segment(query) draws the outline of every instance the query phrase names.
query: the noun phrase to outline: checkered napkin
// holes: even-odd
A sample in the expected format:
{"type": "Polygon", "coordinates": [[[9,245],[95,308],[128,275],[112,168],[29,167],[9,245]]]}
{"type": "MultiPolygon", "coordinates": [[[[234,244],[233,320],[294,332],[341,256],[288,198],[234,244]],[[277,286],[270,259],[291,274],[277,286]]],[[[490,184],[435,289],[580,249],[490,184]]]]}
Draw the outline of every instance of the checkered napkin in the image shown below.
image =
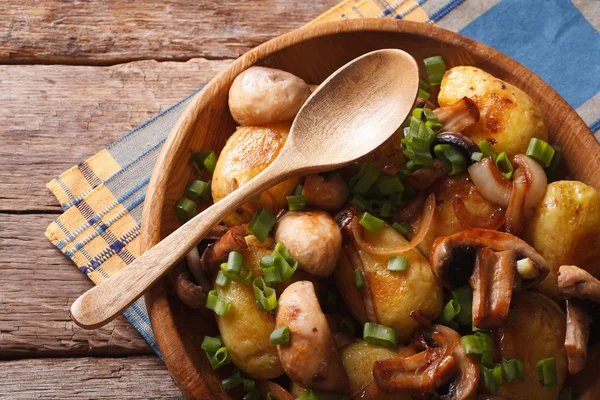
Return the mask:
{"type": "MultiPolygon", "coordinates": [[[[600,130],[600,2],[595,0],[403,0],[392,2],[382,0],[346,0],[310,23],[336,20],[371,17],[404,19],[437,25],[470,37],[493,47],[524,64],[552,85],[577,111],[593,132],[600,130]]],[[[48,184],[48,188],[56,197],[65,212],[47,228],[46,237],[97,285],[140,256],[139,237],[141,217],[147,187],[154,164],[170,130],[191,99],[193,94],[127,134],[89,159],[63,173],[48,184]]],[[[124,314],[158,353],[143,299],[139,299],[124,314]]]]}

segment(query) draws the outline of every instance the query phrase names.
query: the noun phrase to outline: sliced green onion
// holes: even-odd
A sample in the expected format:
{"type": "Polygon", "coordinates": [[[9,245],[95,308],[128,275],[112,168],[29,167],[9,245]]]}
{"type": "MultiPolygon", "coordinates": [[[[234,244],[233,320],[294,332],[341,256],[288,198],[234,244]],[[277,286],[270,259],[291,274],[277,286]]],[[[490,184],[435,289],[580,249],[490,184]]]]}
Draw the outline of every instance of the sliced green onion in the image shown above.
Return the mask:
{"type": "Polygon", "coordinates": [[[551,388],[557,386],[557,382],[556,361],[554,357],[543,359],[537,362],[536,367],[536,371],[539,384],[542,389],[551,388]]]}
{"type": "Polygon", "coordinates": [[[281,274],[279,268],[275,264],[275,256],[271,255],[267,255],[262,257],[259,264],[263,272],[264,279],[267,284],[274,284],[282,282],[281,274]]]}
{"type": "Polygon", "coordinates": [[[405,189],[402,194],[402,202],[406,202],[410,201],[414,199],[416,195],[416,191],[412,186],[405,184],[405,189]]]}
{"type": "Polygon", "coordinates": [[[487,140],[483,140],[478,143],[478,146],[483,155],[483,158],[492,157],[495,162],[497,155],[487,140]]]}
{"type": "Polygon", "coordinates": [[[359,290],[363,289],[365,285],[365,283],[363,273],[361,269],[357,268],[358,269],[354,269],[354,273],[356,288],[359,290]]]}
{"type": "Polygon", "coordinates": [[[430,86],[430,84],[424,80],[422,79],[420,79],[419,82],[419,88],[423,90],[428,90],[430,86]]]}
{"type": "Polygon", "coordinates": [[[379,210],[379,215],[384,218],[385,218],[389,217],[392,213],[393,209],[391,202],[386,200],[386,201],[383,202],[379,210]]]}
{"type": "Polygon", "coordinates": [[[176,215],[181,222],[184,223],[195,217],[197,213],[196,208],[196,203],[193,201],[186,198],[182,198],[176,203],[175,210],[176,215]]]}
{"type": "Polygon", "coordinates": [[[251,198],[251,200],[257,201],[261,199],[261,194],[257,194],[257,195],[251,198]]]}
{"type": "Polygon", "coordinates": [[[214,151],[201,151],[193,154],[192,153],[191,160],[199,174],[201,171],[202,167],[206,168],[210,173],[213,173],[216,166],[217,161],[217,157],[214,151]]]}
{"type": "Polygon", "coordinates": [[[405,221],[404,221],[400,223],[395,222],[392,224],[392,228],[393,228],[398,232],[403,235],[407,234],[410,230],[410,226],[411,227],[409,223],[405,221]]]}
{"type": "Polygon", "coordinates": [[[352,319],[345,317],[341,319],[340,319],[338,323],[338,328],[339,332],[341,332],[350,337],[354,336],[356,332],[356,325],[352,319]]]}
{"type": "Polygon", "coordinates": [[[559,170],[563,157],[563,151],[559,146],[551,145],[555,152],[549,167],[545,169],[548,177],[549,181],[554,181],[559,178],[558,174],[559,170]]]}
{"type": "Polygon", "coordinates": [[[185,190],[185,194],[192,199],[201,198],[206,201],[211,201],[211,181],[206,182],[199,180],[195,180],[190,182],[187,186],[185,190]]]}
{"type": "Polygon", "coordinates": [[[384,224],[384,221],[376,217],[375,217],[367,212],[365,212],[359,222],[363,227],[371,232],[375,233],[379,231],[383,228],[384,224]]]}
{"type": "Polygon", "coordinates": [[[279,398],[277,396],[270,392],[268,392],[266,398],[266,400],[279,400],[279,398]]]}
{"type": "Polygon", "coordinates": [[[408,258],[405,256],[393,256],[388,259],[388,262],[387,269],[394,272],[403,272],[407,271],[408,263],[408,258]]]}
{"type": "Polygon", "coordinates": [[[471,155],[471,160],[477,162],[481,161],[484,157],[484,156],[482,152],[473,152],[471,155]]]}
{"type": "Polygon", "coordinates": [[[232,304],[232,300],[222,295],[215,290],[211,290],[207,296],[206,305],[207,308],[213,310],[217,314],[221,316],[227,315],[230,310],[232,304]]]}
{"type": "Polygon", "coordinates": [[[423,118],[423,108],[414,108],[412,111],[412,116],[420,120],[424,119],[423,118]]]}
{"type": "Polygon", "coordinates": [[[480,365],[481,375],[481,383],[486,390],[487,391],[492,394],[495,394],[502,385],[502,370],[500,364],[496,364],[489,368],[483,365],[480,365]]]}
{"type": "Polygon", "coordinates": [[[274,330],[271,334],[270,336],[270,340],[272,344],[280,345],[283,344],[288,343],[290,339],[290,330],[288,326],[284,326],[274,330]]]}
{"type": "Polygon", "coordinates": [[[493,341],[490,335],[486,333],[482,332],[477,332],[470,335],[463,336],[461,339],[461,343],[463,350],[466,354],[478,354],[482,357],[480,360],[482,364],[491,364],[493,357],[493,341]]]}
{"type": "Polygon", "coordinates": [[[430,151],[430,147],[435,135],[432,129],[425,124],[421,119],[414,116],[411,116],[409,120],[409,127],[406,128],[404,137],[401,142],[403,151],[408,159],[407,166],[410,169],[421,166],[431,166],[433,163],[433,159],[430,151]]]}
{"type": "Polygon", "coordinates": [[[431,86],[435,86],[440,85],[443,77],[446,71],[446,66],[443,58],[440,55],[427,58],[426,57],[423,61],[426,67],[427,73],[429,78],[429,82],[431,86]]]}
{"type": "Polygon", "coordinates": [[[256,386],[256,384],[254,380],[246,377],[243,377],[243,385],[244,391],[249,392],[255,390],[256,386]]]}
{"type": "Polygon", "coordinates": [[[558,397],[558,400],[574,400],[578,399],[578,395],[575,392],[572,387],[564,387],[561,391],[558,397]]]}
{"type": "Polygon", "coordinates": [[[221,272],[229,279],[246,285],[250,283],[252,279],[252,271],[246,265],[242,265],[241,270],[239,274],[227,272],[228,263],[221,263],[220,268],[221,272]]]}
{"type": "Polygon", "coordinates": [[[349,182],[349,187],[352,193],[357,193],[363,195],[367,193],[371,187],[377,180],[379,178],[380,170],[379,166],[376,164],[368,162],[363,162],[359,170],[358,174],[352,177],[349,182]]]}
{"type": "Polygon", "coordinates": [[[306,200],[305,196],[301,195],[296,195],[292,196],[287,196],[286,198],[288,203],[288,207],[289,211],[300,211],[305,209],[306,207],[306,200]]]}
{"type": "Polygon", "coordinates": [[[524,381],[524,365],[522,361],[515,359],[511,359],[503,356],[502,361],[502,366],[504,379],[508,382],[515,380],[524,381]]]}
{"type": "Polygon", "coordinates": [[[446,304],[442,310],[441,314],[439,318],[440,323],[447,326],[454,325],[458,324],[454,321],[458,316],[460,312],[461,307],[459,302],[451,298],[446,304]]]}
{"type": "Polygon", "coordinates": [[[276,218],[268,211],[264,208],[261,208],[253,217],[251,221],[248,226],[248,230],[262,243],[266,239],[276,222],[276,218]]]}
{"type": "Polygon", "coordinates": [[[221,367],[230,363],[230,358],[228,354],[228,351],[226,347],[221,347],[214,353],[210,359],[210,363],[213,370],[215,370],[221,367]]]}
{"type": "Polygon", "coordinates": [[[432,110],[427,108],[423,108],[423,114],[425,117],[427,122],[437,123],[439,120],[437,116],[432,110]]]}
{"type": "Polygon", "coordinates": [[[452,298],[457,301],[460,305],[460,311],[457,319],[460,325],[466,326],[470,326],[472,323],[472,307],[473,291],[469,285],[465,285],[465,286],[452,290],[451,293],[452,298]]]}
{"type": "Polygon", "coordinates": [[[397,337],[396,332],[393,328],[386,326],[370,322],[369,322],[364,325],[363,334],[363,339],[369,343],[381,346],[392,348],[397,348],[397,337]]]}
{"type": "Polygon", "coordinates": [[[214,337],[210,336],[206,335],[208,336],[204,336],[203,341],[201,345],[201,349],[204,350],[208,352],[215,352],[219,350],[223,345],[222,341],[220,337],[214,337]]]}
{"type": "Polygon", "coordinates": [[[384,177],[379,179],[376,184],[376,188],[383,196],[387,196],[396,193],[404,191],[404,186],[400,180],[399,176],[390,176],[388,177],[384,177]]]}
{"type": "Polygon", "coordinates": [[[337,296],[332,292],[328,290],[324,289],[319,291],[319,302],[324,313],[330,312],[334,312],[337,305],[337,296]]]}
{"type": "Polygon", "coordinates": [[[262,277],[256,277],[253,281],[253,288],[255,296],[255,299],[257,306],[260,310],[271,311],[275,309],[278,304],[275,290],[267,285],[262,277]]]}
{"type": "Polygon", "coordinates": [[[228,256],[228,260],[226,266],[226,272],[229,274],[233,274],[240,275],[242,270],[243,258],[242,254],[236,251],[231,251],[228,256]]]}
{"type": "Polygon", "coordinates": [[[423,100],[428,100],[430,96],[430,94],[426,91],[420,88],[417,97],[420,98],[425,99],[423,100]]]}
{"type": "Polygon", "coordinates": [[[297,185],[294,191],[293,195],[295,196],[302,195],[303,187],[304,186],[300,185],[301,184],[297,185]]]}
{"type": "Polygon", "coordinates": [[[279,268],[282,280],[285,281],[289,280],[294,273],[298,267],[298,262],[292,257],[287,248],[282,242],[278,242],[275,247],[273,254],[274,258],[274,264],[279,268]]]}
{"type": "Polygon", "coordinates": [[[454,175],[465,171],[467,167],[467,163],[465,158],[461,152],[454,146],[450,144],[438,144],[434,146],[434,152],[439,159],[443,161],[446,165],[450,172],[450,175],[454,175]]]}
{"type": "Polygon", "coordinates": [[[226,276],[225,276],[221,270],[219,270],[215,281],[215,284],[219,286],[224,287],[228,285],[230,281],[230,279],[226,276]]]}
{"type": "Polygon", "coordinates": [[[368,202],[359,194],[354,194],[349,201],[349,203],[353,205],[360,211],[366,211],[369,209],[368,206],[368,202]]]}
{"type": "Polygon", "coordinates": [[[553,157],[555,153],[555,149],[550,145],[546,142],[540,139],[532,138],[529,143],[526,153],[526,155],[533,158],[545,168],[548,168],[550,165],[553,157]]]}
{"type": "Polygon", "coordinates": [[[319,400],[319,398],[316,392],[312,390],[305,390],[303,394],[295,400],[319,400]]]}
{"type": "Polygon", "coordinates": [[[243,382],[243,378],[239,370],[234,373],[221,381],[221,384],[225,390],[229,390],[234,388],[242,384],[243,382]]]}
{"type": "Polygon", "coordinates": [[[442,132],[443,126],[441,123],[437,122],[428,121],[424,124],[436,133],[442,132]]]}
{"type": "Polygon", "coordinates": [[[260,392],[259,394],[258,390],[254,389],[249,392],[242,397],[242,400],[260,400],[260,392]]]}
{"type": "Polygon", "coordinates": [[[498,169],[502,175],[506,178],[510,180],[512,176],[513,172],[513,166],[509,159],[508,160],[508,156],[506,152],[501,152],[496,158],[495,163],[498,168],[498,169]]]}

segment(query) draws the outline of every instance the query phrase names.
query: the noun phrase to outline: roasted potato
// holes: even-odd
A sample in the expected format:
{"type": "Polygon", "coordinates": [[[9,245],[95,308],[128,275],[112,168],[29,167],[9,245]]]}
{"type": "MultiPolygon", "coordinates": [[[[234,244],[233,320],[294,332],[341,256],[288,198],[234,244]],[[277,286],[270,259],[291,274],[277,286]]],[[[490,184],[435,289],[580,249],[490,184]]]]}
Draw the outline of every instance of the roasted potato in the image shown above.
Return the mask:
{"type": "Polygon", "coordinates": [[[440,106],[449,106],[466,96],[475,102],[480,112],[480,120],[462,132],[475,141],[487,140],[497,153],[506,152],[510,156],[525,152],[531,138],[537,138],[548,141],[547,128],[542,112],[530,97],[520,89],[493,76],[477,68],[469,66],[459,66],[450,69],[446,72],[442,81],[438,101],[440,106]]]}
{"type": "MultiPolygon", "coordinates": [[[[291,126],[288,122],[273,125],[239,127],[228,140],[219,157],[212,179],[212,196],[215,203],[249,181],[268,166],[278,155],[285,143],[291,126]]],[[[230,226],[241,225],[250,221],[256,211],[262,206],[272,213],[276,213],[287,205],[286,196],[291,195],[296,187],[300,182],[301,178],[292,178],[277,185],[263,192],[258,200],[251,200],[224,219],[225,223],[230,226]]]]}
{"type": "MultiPolygon", "coordinates": [[[[257,379],[271,379],[279,376],[284,373],[276,348],[270,341],[270,335],[275,328],[275,318],[271,313],[259,310],[256,305],[252,284],[246,285],[232,280],[225,288],[214,284],[215,291],[232,300],[232,305],[229,313],[225,316],[216,316],[217,323],[224,343],[235,366],[251,377],[257,379]]],[[[266,245],[261,244],[254,236],[247,236],[246,241],[249,248],[241,252],[245,263],[252,271],[253,276],[263,276],[259,263],[262,256],[272,253],[272,240],[266,245]]]]}
{"type": "Polygon", "coordinates": [[[576,265],[597,277],[600,273],[600,194],[593,188],[581,182],[575,181],[558,181],[548,185],[544,198],[536,209],[535,214],[524,231],[523,238],[537,250],[546,260],[550,267],[550,274],[537,286],[537,290],[558,301],[563,301],[559,298],[557,283],[557,273],[561,265],[576,265]]]}
{"type": "MultiPolygon", "coordinates": [[[[353,246],[365,272],[364,277],[368,285],[364,290],[370,290],[378,323],[395,328],[400,342],[408,341],[418,324],[410,315],[410,311],[419,310],[431,319],[436,319],[442,307],[442,290],[431,270],[429,263],[418,250],[414,249],[397,254],[408,257],[408,268],[406,272],[392,272],[387,269],[389,257],[370,254],[357,246],[353,246]]],[[[366,315],[361,294],[356,288],[353,270],[360,267],[352,264],[353,256],[348,254],[349,248],[344,248],[337,267],[334,273],[339,290],[348,307],[357,319],[362,323],[366,323],[366,315]]],[[[373,233],[365,230],[365,240],[378,247],[387,247],[398,246],[406,243],[406,239],[387,224],[379,232],[373,233]]]]}
{"type": "Polygon", "coordinates": [[[505,382],[497,394],[505,398],[519,400],[553,400],[557,398],[567,374],[567,358],[564,346],[564,341],[566,329],[566,319],[565,315],[558,305],[546,296],[530,291],[525,291],[513,297],[513,309],[516,314],[515,318],[497,331],[496,337],[500,339],[500,356],[521,360],[524,364],[524,382],[517,381],[505,382]],[[554,356],[556,363],[558,384],[555,388],[541,389],[537,379],[536,368],[537,361],[554,356]]]}

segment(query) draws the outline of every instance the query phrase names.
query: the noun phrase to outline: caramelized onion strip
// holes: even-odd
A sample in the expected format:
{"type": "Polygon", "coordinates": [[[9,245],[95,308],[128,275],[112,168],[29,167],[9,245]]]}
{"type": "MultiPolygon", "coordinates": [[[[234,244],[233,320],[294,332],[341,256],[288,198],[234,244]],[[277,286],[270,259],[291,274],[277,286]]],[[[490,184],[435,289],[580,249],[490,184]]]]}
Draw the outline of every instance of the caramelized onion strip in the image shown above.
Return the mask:
{"type": "Polygon", "coordinates": [[[477,189],[486,200],[493,204],[504,207],[508,206],[511,196],[512,182],[504,177],[501,173],[491,157],[488,157],[472,165],[468,169],[469,175],[477,189]]]}
{"type": "Polygon", "coordinates": [[[455,197],[452,201],[452,205],[456,216],[464,229],[478,228],[485,229],[497,230],[504,224],[505,214],[505,210],[498,206],[491,214],[483,216],[471,213],[466,206],[461,198],[455,197]]]}

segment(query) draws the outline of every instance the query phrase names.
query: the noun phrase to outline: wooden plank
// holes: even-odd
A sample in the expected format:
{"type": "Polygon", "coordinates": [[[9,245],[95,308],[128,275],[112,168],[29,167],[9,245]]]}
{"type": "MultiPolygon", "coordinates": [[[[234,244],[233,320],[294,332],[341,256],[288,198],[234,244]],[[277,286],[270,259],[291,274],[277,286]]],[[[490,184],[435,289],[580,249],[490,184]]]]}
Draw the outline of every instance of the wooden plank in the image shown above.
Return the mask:
{"type": "Polygon", "coordinates": [[[145,356],[141,357],[111,358],[86,358],[34,359],[0,362],[0,398],[17,400],[18,399],[123,399],[181,399],[181,395],[158,356],[145,356]]]}
{"type": "Polygon", "coordinates": [[[47,356],[121,355],[140,354],[153,354],[152,350],[141,336],[124,317],[120,317],[101,329],[89,331],[78,327],[70,320],[69,309],[72,302],[82,293],[92,287],[92,283],[44,237],[44,231],[54,216],[33,214],[17,215],[0,213],[0,247],[1,251],[0,264],[0,359],[47,356]]]}
{"type": "Polygon", "coordinates": [[[56,200],[45,187],[46,183],[69,168],[88,158],[124,134],[181,99],[203,85],[228,65],[230,61],[210,61],[203,59],[195,59],[185,62],[167,62],[143,61],[107,67],[20,65],[0,66],[0,145],[0,210],[47,210],[60,211],[56,200]]]}
{"type": "Polygon", "coordinates": [[[0,63],[49,63],[106,65],[144,59],[169,60],[185,60],[196,57],[213,59],[236,58],[250,49],[267,40],[300,27],[335,5],[340,0],[315,0],[309,1],[279,0],[214,1],[210,0],[148,0],[143,2],[92,0],[81,2],[54,0],[9,0],[0,3],[0,63]]]}

